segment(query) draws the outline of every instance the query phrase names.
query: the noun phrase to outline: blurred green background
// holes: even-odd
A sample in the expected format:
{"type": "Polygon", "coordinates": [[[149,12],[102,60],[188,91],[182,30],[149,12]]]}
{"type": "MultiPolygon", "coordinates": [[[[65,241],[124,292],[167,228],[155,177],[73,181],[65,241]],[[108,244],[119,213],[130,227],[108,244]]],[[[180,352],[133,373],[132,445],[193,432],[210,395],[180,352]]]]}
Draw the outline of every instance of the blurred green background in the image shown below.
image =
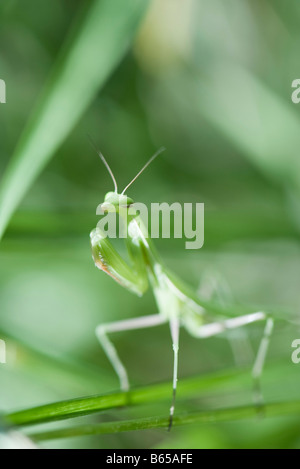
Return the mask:
{"type": "MultiPolygon", "coordinates": [[[[200,251],[184,250],[184,239],[156,240],[157,247],[166,265],[197,289],[208,274],[226,283],[235,301],[294,314],[298,314],[300,263],[299,234],[300,166],[300,108],[291,102],[292,80],[299,78],[300,8],[298,0],[289,0],[288,5],[278,0],[151,0],[147,10],[135,0],[125,1],[119,11],[120,0],[84,1],[9,0],[0,3],[0,77],[7,82],[7,104],[0,104],[0,169],[3,179],[0,195],[0,219],[2,210],[2,228],[9,223],[0,245],[0,337],[7,341],[7,365],[0,365],[0,409],[4,412],[80,396],[118,390],[118,381],[93,332],[98,323],[155,313],[155,304],[150,291],[142,298],[134,297],[93,266],[88,233],[97,225],[96,208],[113,184],[86,137],[89,133],[108,160],[120,186],[124,187],[160,145],[168,149],[143,175],[127,193],[137,202],[205,202],[205,245],[200,251]],[[68,75],[64,70],[71,54],[72,60],[68,75]],[[94,7],[88,26],[86,19],[94,7]],[[125,21],[127,7],[131,17],[125,21]]],[[[177,428],[170,433],[160,430],[53,441],[42,445],[51,448],[179,448],[300,447],[300,429],[297,416],[177,428]]],[[[262,333],[262,325],[254,325],[227,340],[216,338],[199,342],[181,331],[179,378],[241,367],[249,370],[262,333]],[[237,345],[244,349],[243,355],[234,351],[237,345]]],[[[172,352],[168,326],[153,329],[116,334],[112,338],[127,367],[133,386],[169,380],[171,396],[172,352]]],[[[291,342],[300,336],[298,324],[283,321],[276,325],[263,378],[263,388],[266,401],[297,399],[300,394],[299,367],[291,362],[291,342]]],[[[251,403],[251,379],[246,387],[206,395],[187,401],[178,399],[178,411],[202,409],[251,403]]],[[[94,422],[166,413],[170,403],[166,403],[113,411],[81,420],[94,422]]]]}

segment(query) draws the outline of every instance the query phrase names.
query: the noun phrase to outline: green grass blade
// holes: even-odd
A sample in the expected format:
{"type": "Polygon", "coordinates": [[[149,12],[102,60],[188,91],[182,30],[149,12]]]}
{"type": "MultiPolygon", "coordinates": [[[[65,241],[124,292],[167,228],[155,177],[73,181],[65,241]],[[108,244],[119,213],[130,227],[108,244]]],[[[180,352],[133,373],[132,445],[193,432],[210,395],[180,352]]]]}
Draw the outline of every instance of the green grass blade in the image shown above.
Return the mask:
{"type": "MultiPolygon", "coordinates": [[[[37,441],[40,441],[99,434],[115,433],[140,430],[160,428],[167,429],[169,421],[169,416],[160,416],[156,417],[144,418],[113,422],[88,425],[84,425],[37,433],[31,433],[30,437],[37,441]]],[[[201,412],[183,413],[174,417],[173,425],[178,426],[192,424],[201,424],[231,421],[255,418],[259,415],[258,408],[253,406],[247,406],[214,410],[201,412]]],[[[290,402],[283,402],[266,404],[263,409],[263,413],[264,417],[272,417],[284,415],[294,415],[300,413],[300,401],[292,401],[290,402]]]]}
{"type": "MultiPolygon", "coordinates": [[[[121,392],[104,395],[100,395],[56,402],[41,406],[12,413],[6,416],[7,421],[16,425],[29,425],[55,421],[99,412],[99,411],[131,405],[135,405],[153,402],[171,398],[171,393],[170,382],[159,384],[133,390],[128,393],[121,392]]],[[[218,389],[225,390],[228,386],[231,390],[237,382],[241,384],[244,379],[250,380],[249,374],[246,370],[245,373],[237,372],[218,373],[181,380],[178,390],[178,397],[182,397],[195,394],[198,396],[208,390],[211,392],[218,389]]]]}
{"type": "Polygon", "coordinates": [[[221,66],[214,72],[213,77],[209,82],[200,87],[199,99],[199,108],[204,116],[220,131],[239,148],[248,159],[256,165],[262,172],[280,182],[292,183],[298,190],[300,186],[300,165],[297,150],[300,144],[299,129],[300,122],[298,114],[291,104],[290,96],[291,92],[288,90],[285,101],[269,87],[261,81],[250,71],[231,63],[230,66],[221,66]],[[222,79],[222,87],[219,81],[220,75],[222,79]]]}
{"type": "Polygon", "coordinates": [[[299,190],[300,184],[300,161],[298,157],[298,150],[300,143],[299,129],[300,123],[297,107],[291,102],[291,97],[292,88],[288,88],[285,100],[281,96],[250,70],[232,61],[224,63],[222,61],[207,68],[204,75],[195,68],[194,73],[181,74],[177,80],[163,80],[161,92],[170,97],[173,102],[178,103],[178,110],[189,115],[192,109],[194,113],[193,118],[203,118],[238,149],[240,153],[268,177],[280,184],[288,185],[292,188],[299,190]],[[182,89],[185,93],[178,93],[178,89],[182,89]],[[190,102],[194,105],[191,109],[190,102]]]}
{"type": "Polygon", "coordinates": [[[94,0],[89,7],[83,20],[79,26],[69,39],[55,67],[52,75],[24,132],[4,175],[0,188],[0,238],[2,237],[11,217],[27,190],[79,119],[99,89],[105,82],[128,48],[131,42],[148,3],[148,0],[94,0]]]}

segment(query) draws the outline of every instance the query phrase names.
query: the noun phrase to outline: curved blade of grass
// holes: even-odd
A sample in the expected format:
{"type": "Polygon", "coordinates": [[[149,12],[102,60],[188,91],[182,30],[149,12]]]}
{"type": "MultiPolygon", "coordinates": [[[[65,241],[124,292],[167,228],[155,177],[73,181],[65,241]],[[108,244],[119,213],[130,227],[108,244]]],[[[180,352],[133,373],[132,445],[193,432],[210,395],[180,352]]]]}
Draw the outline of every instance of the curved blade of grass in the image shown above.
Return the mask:
{"type": "Polygon", "coordinates": [[[206,118],[241,149],[245,155],[267,175],[272,177],[281,182],[290,183],[299,190],[300,184],[300,161],[298,155],[298,149],[300,144],[299,129],[300,122],[298,114],[292,106],[289,93],[285,101],[249,71],[231,62],[229,67],[228,65],[216,67],[209,83],[199,87],[198,82],[194,85],[202,90],[197,94],[200,99],[199,108],[206,118]],[[220,75],[222,79],[222,87],[219,80],[220,75]]]}
{"type": "Polygon", "coordinates": [[[0,188],[0,240],[3,235],[11,217],[29,187],[65,138],[72,129],[99,89],[104,83],[118,63],[129,46],[141,18],[148,4],[148,0],[94,0],[89,7],[83,20],[74,33],[69,38],[56,65],[53,73],[24,132],[4,175],[0,188]]]}
{"type": "MultiPolygon", "coordinates": [[[[96,413],[103,410],[131,405],[135,405],[169,399],[171,395],[170,386],[170,382],[149,386],[130,391],[129,393],[119,392],[106,395],[99,395],[57,402],[29,409],[23,410],[6,415],[6,420],[15,425],[29,425],[55,421],[70,418],[96,413]]],[[[242,384],[245,379],[249,380],[251,379],[248,371],[242,372],[231,371],[233,372],[211,374],[206,376],[202,376],[181,380],[178,390],[180,397],[196,394],[199,396],[207,390],[211,391],[219,389],[225,390],[228,385],[231,389],[238,383],[242,384]]]]}
{"type": "Polygon", "coordinates": [[[290,95],[293,88],[289,89],[285,100],[252,72],[232,61],[225,62],[221,61],[205,69],[205,76],[197,69],[191,74],[180,74],[176,80],[161,79],[161,92],[179,105],[180,112],[184,111],[187,115],[193,110],[195,119],[197,115],[203,117],[220,133],[235,145],[241,153],[245,157],[262,172],[268,177],[280,184],[299,190],[300,186],[300,160],[298,156],[298,149],[300,144],[299,127],[300,123],[299,114],[291,101],[290,95]],[[178,89],[185,91],[178,94],[178,89]]]}
{"type": "MultiPolygon", "coordinates": [[[[159,417],[142,418],[123,421],[77,426],[37,433],[30,433],[29,435],[33,440],[40,441],[91,435],[123,432],[150,429],[161,428],[167,430],[169,422],[169,416],[157,416],[159,417]]],[[[214,410],[201,412],[183,413],[174,417],[173,422],[173,426],[179,426],[191,424],[201,424],[240,420],[245,419],[254,418],[259,415],[257,406],[247,406],[214,410]]],[[[263,417],[272,417],[284,415],[294,415],[300,413],[300,401],[292,401],[290,402],[282,402],[267,404],[263,407],[263,417]]]]}

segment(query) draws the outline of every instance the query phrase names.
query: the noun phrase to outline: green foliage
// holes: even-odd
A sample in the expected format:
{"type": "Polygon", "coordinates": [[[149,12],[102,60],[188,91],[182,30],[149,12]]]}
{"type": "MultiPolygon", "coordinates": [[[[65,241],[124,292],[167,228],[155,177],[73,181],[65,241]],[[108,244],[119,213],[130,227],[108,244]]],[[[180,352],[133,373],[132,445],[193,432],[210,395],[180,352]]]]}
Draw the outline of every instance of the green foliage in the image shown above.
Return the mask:
{"type": "Polygon", "coordinates": [[[92,100],[99,89],[106,81],[128,48],[147,4],[145,1],[130,0],[126,2],[119,0],[112,2],[108,0],[93,0],[84,15],[79,25],[69,38],[59,57],[46,87],[27,126],[5,173],[0,190],[0,237],[1,237],[13,213],[28,189],[49,160],[73,128],[92,100]]]}
{"type": "MultiPolygon", "coordinates": [[[[42,447],[85,447],[108,448],[161,447],[179,448],[204,447],[270,447],[299,448],[299,366],[291,363],[292,341],[300,336],[298,322],[300,261],[299,238],[299,107],[291,102],[291,81],[299,76],[299,1],[291,0],[287,9],[279,0],[171,1],[151,0],[149,12],[145,0],[102,0],[71,2],[27,0],[0,4],[0,78],[7,82],[7,104],[0,104],[0,237],[5,233],[0,245],[0,337],[7,343],[7,365],[0,364],[0,400],[2,413],[22,431],[32,434],[42,447]],[[140,202],[205,202],[205,245],[197,252],[185,251],[183,239],[154,240],[167,266],[196,290],[209,277],[223,281],[238,314],[239,304],[248,311],[251,307],[279,312],[281,320],[276,323],[262,383],[266,411],[256,419],[257,410],[252,403],[251,365],[262,334],[262,325],[252,325],[233,336],[199,341],[181,332],[180,341],[178,407],[173,431],[169,435],[165,429],[171,396],[172,352],[168,326],[111,335],[128,370],[133,389],[128,396],[118,392],[118,381],[93,333],[98,323],[155,313],[155,303],[150,293],[138,299],[93,267],[88,236],[98,221],[94,211],[112,185],[108,175],[85,137],[90,133],[110,163],[120,187],[124,187],[159,146],[164,145],[168,149],[130,189],[127,195],[140,202]]],[[[115,242],[122,253],[123,244],[115,242]]]]}

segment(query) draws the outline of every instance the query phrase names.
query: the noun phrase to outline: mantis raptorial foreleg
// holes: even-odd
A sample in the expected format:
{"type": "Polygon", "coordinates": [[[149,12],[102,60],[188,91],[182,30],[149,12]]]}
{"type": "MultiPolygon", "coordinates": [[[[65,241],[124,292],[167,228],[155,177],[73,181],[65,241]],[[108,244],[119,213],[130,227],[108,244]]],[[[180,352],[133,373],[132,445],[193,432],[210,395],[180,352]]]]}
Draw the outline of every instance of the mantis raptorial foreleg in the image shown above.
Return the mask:
{"type": "Polygon", "coordinates": [[[129,382],[127,372],[117,353],[116,349],[110,340],[108,339],[107,334],[113,332],[119,332],[129,330],[139,329],[157,326],[167,322],[163,316],[156,314],[157,315],[152,315],[109,323],[99,325],[96,329],[96,335],[119,378],[120,382],[120,386],[123,391],[129,391],[129,382]]]}
{"type": "Polygon", "coordinates": [[[132,261],[132,266],[129,266],[118,253],[111,243],[98,227],[90,233],[92,249],[92,253],[95,264],[99,269],[105,272],[124,287],[133,292],[141,296],[148,288],[148,281],[146,268],[142,261],[143,260],[141,251],[136,249],[135,254],[130,256],[132,261]]]}

